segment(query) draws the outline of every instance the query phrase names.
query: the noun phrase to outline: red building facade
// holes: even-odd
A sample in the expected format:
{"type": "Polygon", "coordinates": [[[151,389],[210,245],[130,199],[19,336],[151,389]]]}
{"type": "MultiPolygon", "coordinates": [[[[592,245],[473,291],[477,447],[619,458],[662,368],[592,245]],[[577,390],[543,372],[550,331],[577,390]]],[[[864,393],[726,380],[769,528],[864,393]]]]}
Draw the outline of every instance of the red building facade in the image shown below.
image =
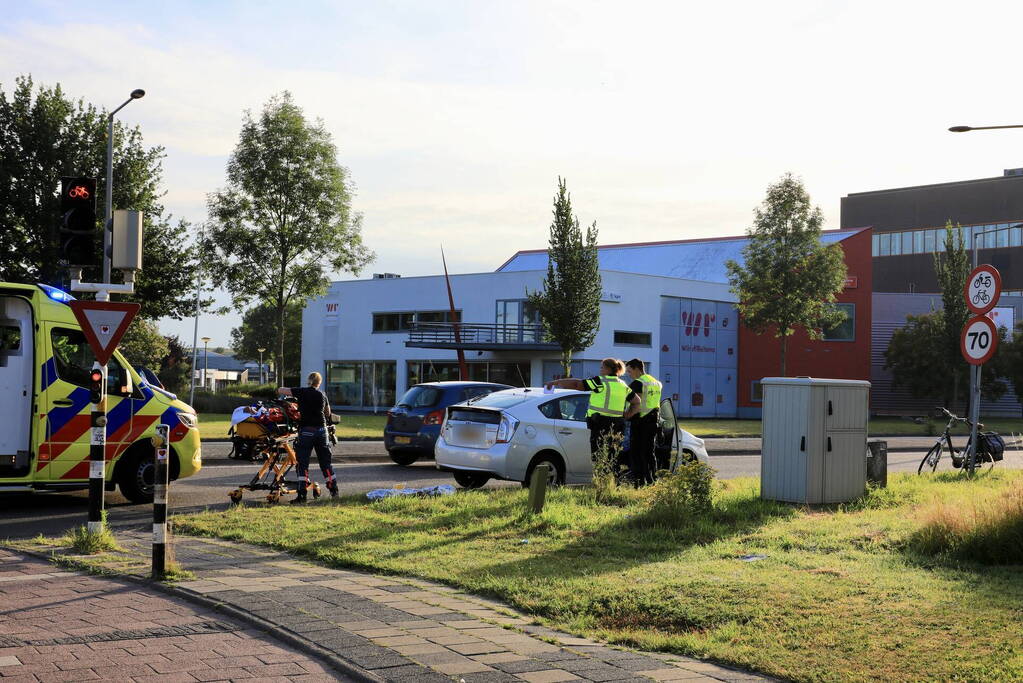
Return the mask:
{"type": "MultiPolygon", "coordinates": [[[[872,271],[871,228],[863,228],[838,241],[843,250],[848,273],[845,288],[835,301],[849,314],[850,322],[833,331],[833,339],[811,340],[803,330],[798,330],[788,338],[786,358],[787,375],[843,379],[869,380],[871,375],[872,271]]],[[[759,335],[740,324],[737,403],[739,417],[759,417],[761,406],[759,383],[762,378],[780,376],[781,341],[771,333],[759,335]]]]}

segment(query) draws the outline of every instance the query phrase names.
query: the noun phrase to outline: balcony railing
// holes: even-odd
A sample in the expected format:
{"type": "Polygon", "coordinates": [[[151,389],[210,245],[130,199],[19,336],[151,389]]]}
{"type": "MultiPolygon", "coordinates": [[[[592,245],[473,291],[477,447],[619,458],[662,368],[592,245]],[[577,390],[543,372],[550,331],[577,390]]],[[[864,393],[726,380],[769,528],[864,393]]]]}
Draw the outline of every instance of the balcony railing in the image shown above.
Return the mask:
{"type": "Polygon", "coordinates": [[[405,346],[423,348],[461,348],[473,350],[527,350],[531,349],[542,350],[556,348],[556,344],[544,341],[542,326],[538,324],[532,325],[518,325],[463,323],[413,323],[409,329],[409,335],[405,346]],[[455,333],[456,325],[458,329],[458,342],[455,333]]]}

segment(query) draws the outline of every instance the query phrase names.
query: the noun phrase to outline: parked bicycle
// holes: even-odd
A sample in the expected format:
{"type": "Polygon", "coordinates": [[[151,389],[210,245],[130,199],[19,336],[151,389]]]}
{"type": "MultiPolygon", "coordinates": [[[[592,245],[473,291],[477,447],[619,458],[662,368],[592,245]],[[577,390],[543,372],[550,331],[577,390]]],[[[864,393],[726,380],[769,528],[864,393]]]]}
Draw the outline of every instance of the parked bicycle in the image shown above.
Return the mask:
{"type": "MultiPolygon", "coordinates": [[[[944,430],[935,443],[921,461],[917,472],[921,474],[926,465],[932,472],[936,471],[938,465],[947,447],[954,468],[970,467],[968,456],[972,438],[972,434],[967,439],[965,447],[960,450],[954,449],[950,432],[955,425],[961,422],[972,428],[972,422],[967,418],[958,416],[941,407],[935,409],[949,418],[944,430]]],[[[982,432],[984,427],[983,423],[978,423],[978,446],[973,468],[985,463],[994,463],[1002,460],[1004,452],[1004,441],[996,432],[982,432]]]]}

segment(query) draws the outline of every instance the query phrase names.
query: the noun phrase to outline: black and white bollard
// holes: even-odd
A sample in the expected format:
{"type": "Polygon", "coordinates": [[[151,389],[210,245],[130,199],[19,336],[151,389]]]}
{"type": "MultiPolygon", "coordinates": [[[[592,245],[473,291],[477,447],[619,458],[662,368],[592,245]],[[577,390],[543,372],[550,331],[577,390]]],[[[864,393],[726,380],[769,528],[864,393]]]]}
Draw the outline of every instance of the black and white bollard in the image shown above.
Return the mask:
{"type": "Polygon", "coordinates": [[[106,388],[107,370],[106,366],[95,363],[90,375],[90,400],[92,407],[90,416],[89,481],[89,496],[87,530],[91,534],[103,532],[103,518],[105,487],[106,410],[106,388]]]}
{"type": "Polygon", "coordinates": [[[166,549],[168,538],[167,512],[168,508],[169,476],[169,463],[168,459],[169,449],[169,425],[161,424],[156,427],[156,436],[151,439],[155,449],[155,461],[152,556],[152,575],[154,579],[161,580],[166,577],[166,549]]]}

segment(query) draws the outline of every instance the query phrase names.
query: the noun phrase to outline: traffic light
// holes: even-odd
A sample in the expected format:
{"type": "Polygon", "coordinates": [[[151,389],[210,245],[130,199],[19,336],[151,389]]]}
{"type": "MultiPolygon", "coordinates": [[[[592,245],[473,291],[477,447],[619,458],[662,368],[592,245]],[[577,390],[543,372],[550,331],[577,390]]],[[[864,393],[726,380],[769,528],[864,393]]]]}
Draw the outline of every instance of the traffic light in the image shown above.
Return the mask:
{"type": "Polygon", "coordinates": [[[103,377],[102,372],[98,369],[92,369],[90,376],[90,384],[89,388],[90,394],[90,402],[94,404],[98,404],[102,401],[103,389],[103,377]]]}
{"type": "Polygon", "coordinates": [[[93,266],[99,264],[97,242],[102,234],[96,224],[96,179],[83,177],[61,177],[61,217],[60,230],[61,256],[70,266],[93,266]]]}

